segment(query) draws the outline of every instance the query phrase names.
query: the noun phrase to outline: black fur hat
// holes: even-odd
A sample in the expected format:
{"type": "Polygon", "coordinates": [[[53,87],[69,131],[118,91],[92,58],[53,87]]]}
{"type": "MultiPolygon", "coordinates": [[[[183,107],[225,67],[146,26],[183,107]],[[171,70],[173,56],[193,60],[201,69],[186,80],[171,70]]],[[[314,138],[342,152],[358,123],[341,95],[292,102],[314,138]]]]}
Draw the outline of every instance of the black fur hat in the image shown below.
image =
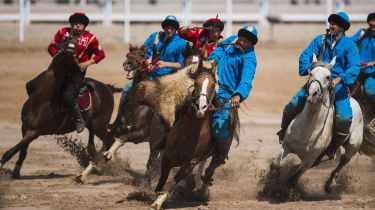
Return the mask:
{"type": "Polygon", "coordinates": [[[84,14],[86,13],[75,12],[77,13],[72,14],[69,18],[69,22],[70,24],[75,23],[83,23],[86,27],[89,23],[89,18],[84,14]]]}

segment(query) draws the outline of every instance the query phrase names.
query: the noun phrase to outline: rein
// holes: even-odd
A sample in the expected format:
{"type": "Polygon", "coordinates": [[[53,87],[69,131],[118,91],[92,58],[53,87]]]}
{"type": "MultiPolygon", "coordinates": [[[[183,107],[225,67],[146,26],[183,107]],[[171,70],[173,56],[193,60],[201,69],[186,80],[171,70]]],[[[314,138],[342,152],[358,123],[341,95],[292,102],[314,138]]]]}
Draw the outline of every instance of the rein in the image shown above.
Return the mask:
{"type": "MultiPolygon", "coordinates": [[[[196,83],[188,88],[188,91],[190,95],[191,104],[197,112],[199,110],[194,102],[196,99],[202,96],[206,97],[206,98],[208,102],[208,110],[211,111],[215,112],[216,111],[221,111],[226,110],[237,109],[241,106],[239,105],[238,105],[234,107],[215,107],[213,103],[212,102],[215,96],[218,97],[219,97],[218,95],[214,94],[210,97],[208,95],[200,93],[200,94],[194,96],[189,92],[193,92],[189,90],[195,87],[196,83]]],[[[205,72],[200,73],[203,74],[212,75],[211,73],[205,72]]],[[[215,85],[220,85],[216,82],[218,81],[215,81],[215,85]]],[[[230,101],[227,99],[226,99],[227,101],[224,102],[230,101]]]]}

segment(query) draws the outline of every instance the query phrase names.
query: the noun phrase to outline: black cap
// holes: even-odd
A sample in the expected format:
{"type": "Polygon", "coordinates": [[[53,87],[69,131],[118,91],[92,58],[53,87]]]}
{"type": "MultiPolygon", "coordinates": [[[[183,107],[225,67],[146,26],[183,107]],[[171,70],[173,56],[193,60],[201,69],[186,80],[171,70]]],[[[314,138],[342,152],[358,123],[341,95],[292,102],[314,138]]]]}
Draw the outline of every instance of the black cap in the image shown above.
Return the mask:
{"type": "Polygon", "coordinates": [[[367,23],[369,23],[371,19],[372,20],[375,19],[375,12],[373,12],[369,14],[367,18],[367,23]]]}
{"type": "Polygon", "coordinates": [[[69,17],[69,22],[70,24],[75,23],[83,23],[86,27],[89,23],[89,18],[84,14],[86,13],[81,13],[77,12],[73,14],[69,17]]]}

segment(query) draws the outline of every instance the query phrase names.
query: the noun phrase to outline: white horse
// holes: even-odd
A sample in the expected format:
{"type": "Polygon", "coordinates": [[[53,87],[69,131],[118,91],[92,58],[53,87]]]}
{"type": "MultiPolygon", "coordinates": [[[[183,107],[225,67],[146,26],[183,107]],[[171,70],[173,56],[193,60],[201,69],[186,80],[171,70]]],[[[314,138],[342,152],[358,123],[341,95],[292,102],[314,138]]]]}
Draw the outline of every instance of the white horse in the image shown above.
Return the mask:
{"type": "MultiPolygon", "coordinates": [[[[332,88],[331,77],[331,70],[335,63],[336,58],[333,58],[329,65],[317,60],[315,55],[313,55],[313,67],[310,72],[310,75],[307,86],[307,101],[302,112],[297,115],[290,124],[286,132],[285,138],[278,155],[273,164],[276,168],[280,168],[282,159],[289,153],[295,153],[301,160],[301,164],[296,167],[297,169],[288,178],[289,183],[293,186],[297,185],[298,180],[303,173],[312,167],[322,153],[329,145],[331,141],[333,130],[334,113],[334,108],[330,92],[332,88]]],[[[359,150],[363,140],[363,118],[361,109],[357,101],[350,97],[350,105],[352,109],[353,117],[349,136],[343,145],[345,152],[341,157],[339,164],[331,174],[325,185],[325,192],[331,192],[332,188],[332,182],[342,167],[346,165],[350,160],[359,150]]]]}

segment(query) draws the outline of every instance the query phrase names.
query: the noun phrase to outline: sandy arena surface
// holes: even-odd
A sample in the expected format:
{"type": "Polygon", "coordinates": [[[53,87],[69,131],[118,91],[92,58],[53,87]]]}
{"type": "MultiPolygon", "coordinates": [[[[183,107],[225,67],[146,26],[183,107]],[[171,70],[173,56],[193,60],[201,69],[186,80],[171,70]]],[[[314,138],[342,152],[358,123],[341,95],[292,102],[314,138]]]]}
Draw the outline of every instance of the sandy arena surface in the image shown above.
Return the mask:
{"type": "MultiPolygon", "coordinates": [[[[300,179],[296,199],[285,202],[270,202],[259,196],[263,186],[262,182],[267,172],[270,160],[275,157],[279,146],[276,133],[279,128],[282,109],[289,99],[306,80],[298,76],[298,55],[308,43],[307,39],[294,42],[274,42],[262,40],[256,48],[259,63],[250,97],[241,107],[240,115],[242,126],[239,147],[232,146],[227,163],[218,169],[214,177],[214,185],[210,188],[211,196],[209,202],[191,202],[175,200],[167,204],[164,208],[179,209],[352,209],[375,209],[375,173],[374,162],[368,157],[356,155],[338,179],[338,186],[331,195],[324,192],[323,184],[333,169],[337,162],[325,163],[316,168],[310,170],[300,179]]],[[[21,173],[22,178],[18,180],[11,179],[8,170],[12,170],[19,155],[16,155],[5,165],[0,175],[0,207],[8,209],[147,209],[148,203],[124,199],[131,193],[140,190],[135,183],[144,172],[148,153],[148,144],[127,144],[119,150],[120,163],[115,164],[113,175],[93,175],[85,185],[76,184],[73,179],[82,170],[74,157],[55,144],[53,135],[39,138],[30,145],[21,173]]],[[[17,143],[21,138],[20,110],[26,98],[25,83],[47,67],[51,60],[45,49],[57,27],[38,25],[27,28],[29,38],[25,44],[18,44],[15,38],[11,39],[4,32],[16,35],[17,26],[8,23],[0,25],[0,28],[8,28],[0,33],[0,155],[17,143]]],[[[103,38],[103,46],[108,56],[100,64],[90,67],[87,76],[122,87],[126,82],[122,69],[122,63],[127,47],[119,42],[120,38],[103,38]]],[[[87,131],[80,134],[72,134],[73,138],[78,138],[83,144],[87,143],[87,131]]],[[[311,26],[318,28],[313,24],[304,30],[309,32],[305,37],[313,37],[311,26]]],[[[94,26],[92,31],[96,31],[103,36],[103,28],[94,26]]],[[[147,34],[140,31],[139,36],[146,38],[147,34]]],[[[155,178],[150,190],[154,189],[157,179],[155,178]]],[[[121,28],[114,28],[113,31],[121,33],[121,28]]],[[[115,95],[117,105],[120,95],[115,95]]],[[[297,30],[297,25],[288,25],[297,30]]],[[[293,39],[286,34],[286,40],[293,39]]],[[[282,30],[280,25],[275,30],[282,30]]]]}

